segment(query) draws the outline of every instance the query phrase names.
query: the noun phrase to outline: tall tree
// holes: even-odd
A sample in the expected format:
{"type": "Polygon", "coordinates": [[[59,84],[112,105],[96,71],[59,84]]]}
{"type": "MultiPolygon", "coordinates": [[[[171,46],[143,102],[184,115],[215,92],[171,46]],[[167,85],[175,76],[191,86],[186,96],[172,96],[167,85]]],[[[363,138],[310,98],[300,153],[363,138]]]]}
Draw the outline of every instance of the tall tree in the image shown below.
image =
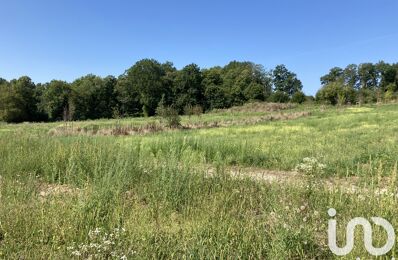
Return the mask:
{"type": "Polygon", "coordinates": [[[354,102],[356,94],[354,89],[346,85],[345,86],[344,80],[345,79],[341,78],[340,79],[330,82],[322,87],[317,93],[315,98],[319,101],[328,103],[334,105],[338,104],[341,105],[354,102]]]}
{"type": "Polygon", "coordinates": [[[269,74],[265,72],[262,66],[255,64],[251,62],[243,62],[233,61],[226,65],[223,69],[222,77],[224,89],[227,96],[229,106],[230,105],[241,105],[249,99],[253,97],[264,99],[270,95],[271,91],[271,82],[269,74]]]}
{"type": "Polygon", "coordinates": [[[274,89],[276,92],[280,92],[284,93],[290,97],[292,97],[296,92],[301,91],[303,87],[301,81],[298,79],[296,74],[288,70],[285,66],[286,65],[277,65],[273,71],[273,81],[274,89]]]}
{"type": "Polygon", "coordinates": [[[74,113],[74,118],[82,120],[89,119],[93,119],[111,117],[113,111],[113,107],[115,98],[114,93],[114,88],[116,84],[116,79],[113,77],[107,77],[106,79],[90,74],[75,80],[72,84],[72,92],[71,99],[73,107],[74,113]]]}
{"type": "Polygon", "coordinates": [[[102,79],[102,83],[97,94],[98,101],[97,110],[100,118],[111,118],[113,115],[114,110],[117,106],[116,90],[117,80],[114,76],[108,76],[102,79]]]}
{"type": "Polygon", "coordinates": [[[173,92],[175,99],[174,104],[177,110],[182,111],[185,106],[204,105],[204,91],[202,83],[202,74],[200,68],[195,64],[186,65],[182,70],[178,71],[174,80],[173,92]]]}
{"type": "Polygon", "coordinates": [[[122,74],[124,75],[119,76],[115,89],[117,102],[116,113],[120,115],[127,116],[138,116],[142,114],[142,106],[140,102],[140,94],[136,86],[130,83],[129,79],[126,74],[122,74]]]}
{"type": "Polygon", "coordinates": [[[154,115],[157,106],[163,94],[168,92],[164,83],[164,79],[165,73],[164,67],[157,61],[152,59],[144,59],[139,61],[126,72],[126,87],[127,87],[135,91],[139,94],[139,100],[142,105],[142,110],[143,114],[147,116],[154,115]]]}
{"type": "Polygon", "coordinates": [[[359,88],[358,87],[359,76],[358,75],[358,66],[354,64],[350,64],[345,68],[343,72],[344,80],[344,84],[349,87],[355,89],[359,88]]]}
{"type": "Polygon", "coordinates": [[[204,88],[204,96],[206,103],[205,108],[208,110],[227,107],[228,105],[224,88],[223,89],[222,71],[222,67],[216,66],[218,67],[213,67],[208,69],[204,69],[202,72],[203,77],[202,84],[204,88]]]}
{"type": "Polygon", "coordinates": [[[23,76],[16,80],[13,80],[9,83],[2,83],[1,97],[2,96],[0,104],[0,115],[5,121],[10,122],[35,121],[39,120],[38,116],[38,112],[37,105],[38,102],[35,91],[35,85],[30,78],[26,76],[23,76]]]}
{"type": "Polygon", "coordinates": [[[256,100],[263,101],[265,100],[271,95],[272,91],[272,77],[270,72],[265,71],[263,66],[258,64],[251,63],[251,67],[252,79],[249,85],[245,88],[244,93],[247,100],[256,100]]]}
{"type": "Polygon", "coordinates": [[[374,90],[377,86],[377,73],[375,65],[371,63],[363,63],[359,65],[358,69],[358,73],[361,86],[362,89],[369,89],[374,90]]]}
{"type": "Polygon", "coordinates": [[[385,63],[384,61],[380,61],[375,65],[378,78],[378,88],[379,88],[383,91],[387,90],[387,86],[391,84],[395,84],[398,74],[398,70],[391,64],[385,63]]]}
{"type": "Polygon", "coordinates": [[[40,102],[39,107],[41,111],[45,112],[50,120],[62,120],[68,114],[69,108],[69,101],[71,93],[71,87],[67,82],[58,80],[52,80],[51,82],[43,85],[43,91],[40,102]]]}
{"type": "Polygon", "coordinates": [[[175,79],[177,75],[177,70],[174,66],[172,62],[166,62],[162,64],[161,65],[164,72],[164,76],[162,78],[163,89],[162,96],[164,104],[162,104],[168,106],[172,105],[172,104],[175,99],[173,95],[173,85],[175,81],[175,79]]]}
{"type": "Polygon", "coordinates": [[[342,69],[339,67],[332,67],[334,68],[330,69],[329,73],[321,77],[321,84],[324,85],[328,84],[329,83],[334,82],[343,77],[344,73],[343,69],[342,69]]]}

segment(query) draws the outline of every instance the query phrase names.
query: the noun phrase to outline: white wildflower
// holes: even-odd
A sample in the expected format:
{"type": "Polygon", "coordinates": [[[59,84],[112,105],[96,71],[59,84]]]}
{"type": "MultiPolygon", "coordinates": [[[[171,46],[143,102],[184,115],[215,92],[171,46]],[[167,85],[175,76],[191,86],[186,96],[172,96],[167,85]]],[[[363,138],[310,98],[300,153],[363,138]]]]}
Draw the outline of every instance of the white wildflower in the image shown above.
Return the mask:
{"type": "Polygon", "coordinates": [[[71,252],[72,255],[77,256],[81,256],[81,253],[80,252],[76,250],[76,251],[71,252]]]}
{"type": "Polygon", "coordinates": [[[89,237],[92,238],[96,237],[97,236],[101,233],[101,230],[98,228],[94,229],[96,230],[90,230],[89,233],[89,237]]]}
{"type": "Polygon", "coordinates": [[[284,229],[288,229],[290,227],[285,223],[284,222],[283,227],[284,229]]]}
{"type": "Polygon", "coordinates": [[[324,170],[326,167],[326,165],[321,163],[315,158],[309,157],[305,157],[307,158],[304,158],[302,163],[298,164],[295,168],[296,171],[307,174],[311,175],[316,174],[322,174],[324,170]]]}

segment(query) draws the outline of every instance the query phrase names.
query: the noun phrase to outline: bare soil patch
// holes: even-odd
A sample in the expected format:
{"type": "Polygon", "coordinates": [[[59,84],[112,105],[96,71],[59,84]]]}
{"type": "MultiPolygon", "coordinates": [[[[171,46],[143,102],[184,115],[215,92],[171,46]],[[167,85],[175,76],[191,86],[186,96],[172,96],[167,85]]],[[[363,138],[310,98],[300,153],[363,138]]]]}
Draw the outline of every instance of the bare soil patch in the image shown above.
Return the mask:
{"type": "Polygon", "coordinates": [[[80,189],[72,187],[68,185],[64,184],[56,184],[40,183],[38,186],[39,197],[43,199],[51,197],[54,197],[68,195],[75,195],[79,193],[80,189]]]}
{"type": "MultiPolygon", "coordinates": [[[[288,171],[270,170],[261,168],[249,167],[228,167],[226,171],[227,173],[236,178],[249,178],[256,181],[261,181],[269,183],[275,183],[283,185],[292,185],[302,187],[306,187],[312,180],[315,188],[325,188],[332,192],[341,192],[351,194],[371,192],[375,193],[377,195],[382,195],[387,192],[387,189],[389,181],[387,178],[383,179],[376,187],[365,186],[361,185],[359,177],[334,177],[313,179],[311,180],[309,176],[293,171],[288,171]]],[[[209,167],[207,172],[209,176],[213,176],[215,169],[214,167],[209,167]]]]}

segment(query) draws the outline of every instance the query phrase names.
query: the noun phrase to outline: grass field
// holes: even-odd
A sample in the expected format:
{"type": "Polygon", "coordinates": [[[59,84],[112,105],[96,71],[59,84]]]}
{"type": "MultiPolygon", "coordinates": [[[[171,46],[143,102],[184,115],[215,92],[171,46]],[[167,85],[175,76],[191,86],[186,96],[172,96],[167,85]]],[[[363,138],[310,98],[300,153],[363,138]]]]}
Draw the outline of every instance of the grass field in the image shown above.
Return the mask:
{"type": "MultiPolygon", "coordinates": [[[[334,257],[327,245],[328,208],[336,208],[339,227],[339,244],[344,245],[345,224],[352,218],[378,216],[385,218],[398,228],[397,214],[398,104],[361,107],[324,107],[313,105],[269,108],[266,104],[252,104],[245,107],[182,118],[182,124],[189,127],[180,130],[144,131],[129,135],[111,135],[106,129],[123,126],[146,128],[154,124],[162,125],[158,118],[137,118],[76,122],[65,124],[61,122],[41,124],[0,124],[0,258],[9,259],[160,259],[178,258],[281,259],[326,259],[334,257]],[[292,175],[292,181],[268,181],[252,178],[259,171],[292,175]],[[314,158],[321,167],[296,173],[296,166],[306,162],[306,158],[314,158]],[[241,172],[239,179],[230,172],[232,168],[241,172]],[[73,130],[63,132],[65,127],[73,130]]],[[[362,237],[358,231],[355,248],[345,259],[370,258],[363,245],[362,237]]],[[[374,230],[374,245],[383,245],[386,235],[379,230],[374,230]]],[[[398,248],[394,247],[386,257],[398,257],[398,248]]]]}

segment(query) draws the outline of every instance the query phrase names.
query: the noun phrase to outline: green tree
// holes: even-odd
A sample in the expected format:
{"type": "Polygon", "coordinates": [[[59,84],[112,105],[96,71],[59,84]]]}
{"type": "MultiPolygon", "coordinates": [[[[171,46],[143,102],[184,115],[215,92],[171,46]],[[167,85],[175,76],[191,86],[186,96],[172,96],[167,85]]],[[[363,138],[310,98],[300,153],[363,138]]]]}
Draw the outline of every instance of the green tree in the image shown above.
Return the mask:
{"type": "Polygon", "coordinates": [[[345,68],[343,72],[344,80],[345,85],[349,87],[354,89],[358,89],[358,83],[359,79],[358,72],[358,66],[354,64],[350,64],[345,68]]]}
{"type": "Polygon", "coordinates": [[[206,87],[204,95],[205,95],[206,102],[206,106],[208,110],[224,108],[228,107],[229,103],[227,102],[227,98],[223,88],[219,85],[211,84],[206,87]]]}
{"type": "Polygon", "coordinates": [[[375,65],[371,63],[363,63],[359,65],[358,70],[358,74],[361,88],[364,89],[369,89],[374,90],[377,86],[377,73],[375,65]]]}
{"type": "Polygon", "coordinates": [[[173,90],[174,98],[174,107],[181,113],[186,106],[203,105],[204,103],[204,91],[202,83],[202,73],[198,65],[194,64],[186,65],[182,70],[178,71],[174,80],[173,90]]]}
{"type": "MultiPolygon", "coordinates": [[[[302,84],[300,80],[298,79],[296,74],[288,70],[285,66],[286,65],[277,65],[273,71],[273,83],[275,92],[281,92],[286,94],[288,95],[290,99],[293,95],[295,93],[302,90],[302,84]]],[[[278,96],[280,96],[279,93],[278,96]]]]}
{"type": "Polygon", "coordinates": [[[100,118],[111,118],[113,115],[114,110],[117,106],[116,90],[117,80],[114,76],[110,75],[102,79],[102,83],[97,93],[97,101],[98,99],[97,111],[99,115],[100,118]]]}
{"type": "Polygon", "coordinates": [[[281,103],[285,103],[289,102],[290,98],[288,94],[285,92],[277,90],[278,91],[274,91],[268,99],[269,102],[281,103]]]}
{"type": "Polygon", "coordinates": [[[340,105],[351,103],[355,102],[356,97],[356,93],[354,89],[344,84],[344,80],[342,78],[339,80],[330,82],[324,86],[317,92],[316,96],[316,100],[322,102],[329,103],[333,105],[339,104],[340,105]]]}
{"type": "Polygon", "coordinates": [[[126,87],[134,92],[138,93],[139,97],[140,104],[142,105],[142,113],[146,116],[154,115],[157,106],[163,94],[170,92],[166,89],[168,86],[164,84],[164,76],[166,75],[164,67],[158,61],[151,59],[144,59],[137,62],[136,64],[126,71],[126,82],[124,82],[123,86],[126,87]]]}
{"type": "Polygon", "coordinates": [[[321,77],[321,84],[324,85],[328,84],[332,82],[334,82],[343,77],[344,73],[343,69],[342,69],[338,67],[332,67],[334,68],[330,69],[329,73],[321,77]]]}
{"type": "Polygon", "coordinates": [[[395,84],[398,75],[398,71],[393,65],[383,62],[385,61],[381,61],[375,65],[376,67],[376,71],[378,78],[379,87],[382,91],[386,91],[387,90],[387,86],[391,84],[395,84]]]}
{"type": "Polygon", "coordinates": [[[255,100],[260,101],[264,101],[267,94],[265,91],[264,87],[260,84],[252,82],[245,88],[244,93],[245,99],[249,101],[253,101],[255,100]]]}
{"type": "Polygon", "coordinates": [[[71,99],[74,110],[74,119],[84,120],[87,119],[108,118],[112,116],[115,103],[114,89],[116,85],[116,79],[110,76],[104,79],[103,78],[90,74],[75,80],[72,84],[72,90],[71,99]]]}
{"type": "Polygon", "coordinates": [[[116,88],[115,86],[116,97],[119,111],[123,116],[138,116],[142,114],[142,106],[140,102],[140,94],[138,90],[135,85],[131,84],[126,74],[124,74],[118,77],[116,88]]]}
{"type": "Polygon", "coordinates": [[[67,82],[58,80],[52,80],[51,82],[43,85],[43,91],[40,102],[39,107],[41,111],[45,112],[50,120],[62,120],[69,110],[69,101],[71,94],[71,87],[67,82]]]}
{"type": "Polygon", "coordinates": [[[37,106],[38,102],[37,97],[35,91],[35,85],[29,77],[23,76],[16,80],[15,79],[8,83],[3,81],[3,84],[1,84],[0,95],[0,118],[5,121],[11,122],[35,121],[39,120],[37,106]]]}
{"type": "Polygon", "coordinates": [[[228,107],[228,103],[225,91],[223,87],[222,71],[223,69],[218,66],[212,68],[203,70],[202,73],[203,78],[202,83],[204,90],[204,97],[206,102],[205,109],[209,110],[228,107]]]}
{"type": "Polygon", "coordinates": [[[173,103],[175,99],[173,95],[173,85],[175,81],[175,78],[177,74],[177,70],[174,66],[172,62],[166,62],[160,65],[162,66],[164,72],[164,76],[162,78],[163,89],[162,98],[164,97],[164,102],[167,106],[171,106],[173,103]]]}
{"type": "Polygon", "coordinates": [[[301,91],[297,91],[299,92],[294,93],[291,99],[291,102],[295,103],[299,103],[300,104],[305,102],[306,101],[306,97],[305,94],[301,91]]]}
{"type": "Polygon", "coordinates": [[[203,81],[202,79],[202,84],[205,88],[208,86],[212,85],[216,85],[220,86],[223,84],[222,73],[222,68],[218,66],[207,69],[205,69],[202,71],[202,75],[203,81]]]}
{"type": "MultiPolygon", "coordinates": [[[[262,100],[268,98],[271,93],[272,89],[270,74],[266,72],[261,65],[258,65],[251,62],[243,62],[233,61],[226,65],[223,69],[222,77],[223,85],[227,98],[229,106],[236,105],[240,105],[248,101],[248,98],[253,96],[255,90],[259,90],[258,86],[260,85],[262,89],[261,94],[262,92],[261,98],[262,100]],[[255,88],[252,90],[249,88],[255,88]]],[[[254,96],[259,96],[257,92],[254,96]]]]}

